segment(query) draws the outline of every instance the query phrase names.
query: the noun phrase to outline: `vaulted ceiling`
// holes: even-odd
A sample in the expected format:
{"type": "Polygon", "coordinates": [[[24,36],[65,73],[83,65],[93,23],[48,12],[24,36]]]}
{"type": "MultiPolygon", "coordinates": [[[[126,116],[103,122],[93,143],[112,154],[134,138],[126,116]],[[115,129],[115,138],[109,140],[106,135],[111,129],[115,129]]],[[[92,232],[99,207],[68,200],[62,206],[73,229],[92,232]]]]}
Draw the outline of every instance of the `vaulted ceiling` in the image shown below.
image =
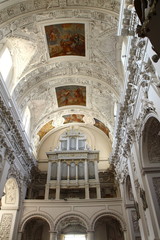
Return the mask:
{"type": "Polygon", "coordinates": [[[9,85],[9,89],[22,117],[27,106],[31,113],[31,134],[30,134],[32,145],[37,144],[37,137],[39,142],[43,136],[52,129],[62,128],[65,125],[78,124],[89,125],[97,127],[108,135],[112,139],[114,127],[114,110],[115,104],[119,99],[123,83],[120,73],[121,69],[120,59],[121,41],[117,35],[117,31],[119,8],[119,0],[45,0],[0,0],[0,33],[1,47],[6,43],[13,57],[14,67],[12,81],[9,85]]]}

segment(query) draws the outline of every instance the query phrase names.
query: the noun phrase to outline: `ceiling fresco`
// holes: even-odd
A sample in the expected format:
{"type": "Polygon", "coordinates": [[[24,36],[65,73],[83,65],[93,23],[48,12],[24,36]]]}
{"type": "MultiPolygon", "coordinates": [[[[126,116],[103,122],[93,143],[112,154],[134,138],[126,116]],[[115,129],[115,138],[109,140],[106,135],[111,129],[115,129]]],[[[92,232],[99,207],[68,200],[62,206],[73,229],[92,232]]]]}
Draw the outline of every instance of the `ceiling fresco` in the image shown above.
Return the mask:
{"type": "Polygon", "coordinates": [[[14,57],[13,61],[16,70],[13,75],[13,81],[9,86],[9,90],[19,110],[20,117],[23,119],[23,114],[27,106],[31,113],[30,136],[31,143],[34,150],[38,149],[37,138],[41,139],[54,128],[54,130],[64,128],[68,125],[79,124],[96,128],[96,130],[105,132],[106,136],[112,135],[114,127],[114,106],[119,101],[119,97],[123,87],[120,62],[121,40],[117,35],[117,28],[119,9],[119,0],[95,0],[91,1],[83,0],[21,0],[0,1],[0,21],[1,25],[0,34],[0,50],[3,46],[3,39],[7,39],[7,46],[14,57]]]}
{"type": "Polygon", "coordinates": [[[73,86],[67,86],[57,87],[56,89],[56,93],[57,97],[58,107],[60,107],[70,105],[79,105],[86,106],[86,87],[82,86],[75,86],[71,85],[73,86]]]}
{"type": "Polygon", "coordinates": [[[109,137],[109,129],[103,124],[105,123],[103,123],[97,119],[95,118],[94,117],[95,122],[94,126],[95,126],[101,130],[109,137]]]}
{"type": "Polygon", "coordinates": [[[50,121],[43,126],[39,131],[37,134],[39,136],[39,140],[40,140],[50,131],[54,128],[52,119],[51,121],[50,121]]]}
{"type": "Polygon", "coordinates": [[[85,56],[85,32],[84,28],[85,28],[84,24],[76,23],[64,23],[60,24],[56,24],[47,26],[45,26],[45,32],[48,46],[49,54],[50,58],[61,56],[68,56],[72,55],[81,56],[85,56]]]}
{"type": "Polygon", "coordinates": [[[84,115],[78,114],[71,114],[67,115],[64,115],[63,118],[65,119],[64,124],[71,123],[76,123],[74,122],[80,123],[84,123],[83,116],[84,118],[84,115]]]}

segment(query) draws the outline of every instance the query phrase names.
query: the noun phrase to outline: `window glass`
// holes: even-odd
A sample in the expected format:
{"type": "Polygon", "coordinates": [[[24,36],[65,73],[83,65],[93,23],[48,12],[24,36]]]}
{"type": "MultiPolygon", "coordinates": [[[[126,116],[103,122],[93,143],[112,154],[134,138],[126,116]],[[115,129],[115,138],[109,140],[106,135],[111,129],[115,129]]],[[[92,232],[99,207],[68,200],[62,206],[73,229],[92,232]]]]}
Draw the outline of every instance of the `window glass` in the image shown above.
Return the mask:
{"type": "Polygon", "coordinates": [[[83,234],[79,235],[77,234],[73,235],[69,234],[70,235],[65,235],[65,236],[64,240],[86,240],[86,239],[85,235],[81,235],[83,234]]]}
{"type": "Polygon", "coordinates": [[[71,180],[75,180],[76,178],[76,167],[75,163],[72,162],[70,165],[70,178],[71,180]]]}
{"type": "Polygon", "coordinates": [[[76,138],[75,137],[71,137],[70,140],[70,150],[76,150],[76,138]]]}
{"type": "Polygon", "coordinates": [[[78,149],[80,150],[84,150],[85,148],[85,140],[79,140],[78,143],[78,149]]]}
{"type": "Polygon", "coordinates": [[[52,163],[51,168],[51,180],[57,180],[57,163],[52,163]]]}
{"type": "Polygon", "coordinates": [[[84,179],[84,163],[82,162],[81,161],[78,165],[78,179],[84,179]]]}
{"type": "Polygon", "coordinates": [[[23,118],[23,123],[25,130],[25,131],[29,136],[30,126],[30,122],[31,114],[29,109],[28,106],[27,106],[24,113],[23,118]]]}
{"type": "Polygon", "coordinates": [[[62,180],[66,180],[67,178],[67,163],[62,163],[62,165],[61,176],[62,180]]]}
{"type": "Polygon", "coordinates": [[[10,71],[12,67],[12,58],[10,52],[8,48],[6,48],[0,58],[0,71],[4,80],[4,82],[7,78],[10,71]]]}
{"type": "Polygon", "coordinates": [[[62,151],[67,150],[67,140],[62,140],[61,143],[61,149],[62,151]]]}
{"type": "Polygon", "coordinates": [[[94,162],[93,163],[92,161],[88,163],[88,171],[89,179],[95,179],[95,175],[94,162]]]}

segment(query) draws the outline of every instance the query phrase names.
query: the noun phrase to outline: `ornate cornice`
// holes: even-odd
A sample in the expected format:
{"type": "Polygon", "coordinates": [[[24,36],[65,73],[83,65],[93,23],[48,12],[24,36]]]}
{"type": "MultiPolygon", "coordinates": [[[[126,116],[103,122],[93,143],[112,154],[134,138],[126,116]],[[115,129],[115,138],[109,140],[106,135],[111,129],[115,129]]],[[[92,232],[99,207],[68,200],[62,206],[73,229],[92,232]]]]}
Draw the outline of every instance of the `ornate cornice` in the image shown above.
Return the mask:
{"type": "Polygon", "coordinates": [[[0,120],[1,124],[0,129],[0,142],[1,144],[5,149],[4,159],[8,161],[12,166],[14,165],[14,161],[18,162],[19,160],[19,163],[23,168],[27,175],[31,173],[30,172],[31,168],[35,165],[35,161],[34,157],[29,154],[29,150],[27,148],[25,144],[24,138],[21,133],[17,126],[16,121],[13,116],[10,109],[7,107],[1,96],[0,97],[0,120]]]}
{"type": "Polygon", "coordinates": [[[146,61],[145,49],[147,45],[147,41],[140,40],[136,37],[131,37],[131,49],[129,54],[128,65],[126,75],[126,87],[124,96],[124,100],[122,102],[119,112],[119,117],[117,126],[116,130],[114,147],[113,152],[111,158],[111,162],[115,164],[116,171],[117,171],[118,178],[122,183],[126,176],[128,162],[124,159],[130,159],[131,149],[133,142],[138,141],[141,135],[141,133],[143,122],[147,114],[155,111],[155,109],[152,102],[149,101],[148,96],[148,90],[151,83],[153,82],[152,73],[144,71],[150,66],[146,61]],[[138,116],[135,112],[137,105],[138,97],[141,98],[140,109],[138,116]]]}
{"type": "MultiPolygon", "coordinates": [[[[0,12],[0,22],[1,24],[14,18],[25,14],[26,15],[30,13],[33,13],[47,10],[52,12],[53,9],[61,10],[63,8],[72,8],[76,15],[77,15],[77,7],[84,8],[94,8],[111,11],[118,13],[119,11],[119,1],[116,0],[112,1],[97,0],[93,1],[86,1],[78,0],[80,1],[68,0],[69,1],[63,0],[51,0],[47,1],[39,0],[27,0],[29,1],[24,1],[20,3],[14,4],[7,7],[7,4],[1,4],[3,8],[0,12]]],[[[52,16],[54,16],[53,13],[52,16]]]]}

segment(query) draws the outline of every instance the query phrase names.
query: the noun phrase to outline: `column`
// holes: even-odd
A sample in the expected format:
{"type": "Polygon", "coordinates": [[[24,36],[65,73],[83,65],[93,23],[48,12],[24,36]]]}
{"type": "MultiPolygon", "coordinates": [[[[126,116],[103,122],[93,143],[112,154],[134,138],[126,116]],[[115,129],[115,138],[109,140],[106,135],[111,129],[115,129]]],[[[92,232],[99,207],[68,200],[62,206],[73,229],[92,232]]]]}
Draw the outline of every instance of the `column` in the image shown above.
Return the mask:
{"type": "Polygon", "coordinates": [[[59,159],[58,163],[57,176],[57,182],[59,183],[61,179],[61,161],[59,159]]]}
{"type": "Polygon", "coordinates": [[[94,231],[88,231],[87,234],[87,240],[94,240],[94,231]]]}
{"type": "Polygon", "coordinates": [[[96,187],[97,197],[97,199],[101,199],[101,195],[100,186],[99,183],[96,187]]]}
{"type": "Polygon", "coordinates": [[[50,240],[57,240],[57,232],[50,232],[50,240]]]}
{"type": "Polygon", "coordinates": [[[79,138],[76,138],[76,150],[80,149],[79,148],[78,143],[79,138]]]}
{"type": "Polygon", "coordinates": [[[98,165],[97,161],[98,160],[94,161],[95,173],[95,178],[98,183],[99,181],[98,169],[98,165]]]}
{"type": "Polygon", "coordinates": [[[76,181],[78,184],[78,163],[76,163],[76,181]]]}
{"type": "Polygon", "coordinates": [[[22,238],[22,233],[24,232],[18,232],[18,240],[21,240],[22,238]]]}
{"type": "Polygon", "coordinates": [[[85,199],[89,199],[89,184],[85,184],[85,199]]]}
{"type": "Polygon", "coordinates": [[[85,161],[84,165],[85,175],[85,182],[88,183],[88,163],[86,158],[85,161]]]}
{"type": "Polygon", "coordinates": [[[70,175],[70,165],[71,164],[67,163],[67,182],[69,185],[70,175]]]}
{"type": "Polygon", "coordinates": [[[49,183],[45,185],[45,200],[48,200],[49,192],[49,183]]]}
{"type": "Polygon", "coordinates": [[[86,158],[85,161],[84,165],[85,177],[85,199],[89,199],[89,189],[88,176],[88,163],[86,158]]]}
{"type": "Polygon", "coordinates": [[[56,200],[59,200],[60,198],[60,185],[57,185],[56,188],[56,200]]]}
{"type": "Polygon", "coordinates": [[[48,167],[47,178],[47,182],[49,182],[51,178],[51,171],[52,163],[50,162],[48,162],[48,167]]]}

